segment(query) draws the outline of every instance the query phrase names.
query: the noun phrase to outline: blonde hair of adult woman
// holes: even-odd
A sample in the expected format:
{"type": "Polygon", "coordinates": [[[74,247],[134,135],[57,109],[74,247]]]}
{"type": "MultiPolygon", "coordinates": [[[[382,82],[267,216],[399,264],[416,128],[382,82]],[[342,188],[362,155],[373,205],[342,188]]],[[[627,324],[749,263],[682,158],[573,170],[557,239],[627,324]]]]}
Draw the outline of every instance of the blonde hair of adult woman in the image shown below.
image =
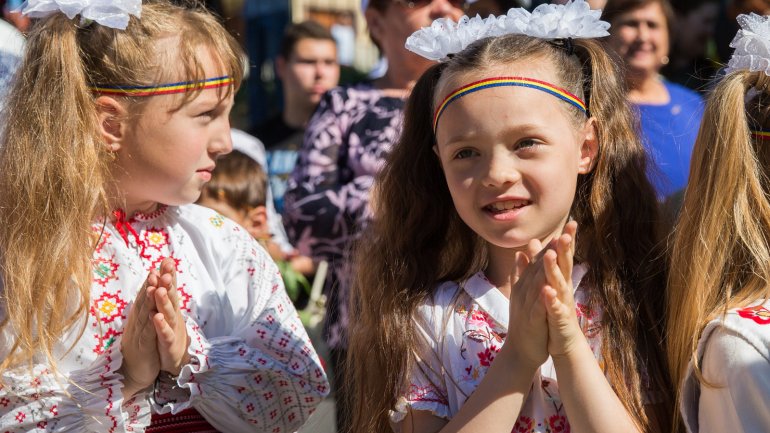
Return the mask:
{"type": "MultiPolygon", "coordinates": [[[[10,326],[17,337],[2,352],[7,355],[0,365],[0,372],[13,365],[32,361],[34,354],[43,354],[55,369],[53,349],[68,328],[86,323],[90,303],[89,294],[92,276],[91,257],[100,234],[92,229],[93,222],[107,219],[114,190],[110,184],[110,153],[99,135],[94,93],[88,85],[111,83],[133,86],[151,85],[172,78],[159,76],[168,62],[178,62],[188,80],[202,82],[205,78],[202,65],[194,54],[196,48],[207,45],[239,86],[242,74],[238,45],[210,14],[192,4],[187,9],[164,1],[150,1],[143,4],[141,21],[132,16],[125,31],[69,19],[62,13],[53,14],[36,24],[29,35],[26,54],[7,102],[6,115],[7,125],[0,138],[0,268],[2,272],[2,304],[6,311],[3,326],[10,326]],[[160,58],[154,44],[166,35],[178,37],[178,59],[160,58]]],[[[140,98],[126,98],[124,102],[140,111],[140,98]]],[[[198,92],[187,92],[182,104],[197,96],[198,92]]]]}
{"type": "MultiPolygon", "coordinates": [[[[708,322],[725,314],[728,310],[757,299],[770,297],[770,180],[770,150],[765,142],[751,139],[750,129],[767,128],[770,111],[770,78],[762,72],[739,70],[729,74],[720,81],[709,98],[694,150],[688,187],[674,234],[669,281],[667,320],[668,335],[667,344],[669,368],[676,391],[677,404],[681,401],[680,386],[685,377],[689,363],[693,364],[696,377],[706,386],[714,386],[702,377],[696,349],[703,329],[708,322]]],[[[674,431],[682,431],[681,414],[675,410],[674,431]]]]}

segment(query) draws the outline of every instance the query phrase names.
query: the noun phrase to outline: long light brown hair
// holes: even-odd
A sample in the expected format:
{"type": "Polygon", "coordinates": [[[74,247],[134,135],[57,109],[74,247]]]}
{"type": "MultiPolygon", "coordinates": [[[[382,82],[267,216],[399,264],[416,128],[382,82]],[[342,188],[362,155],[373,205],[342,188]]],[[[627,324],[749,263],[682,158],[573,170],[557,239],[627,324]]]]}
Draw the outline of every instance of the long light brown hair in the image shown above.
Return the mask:
{"type": "Polygon", "coordinates": [[[671,391],[661,351],[662,303],[665,275],[664,261],[658,252],[657,209],[655,194],[646,177],[646,155],[634,130],[635,121],[626,103],[624,84],[618,73],[617,64],[596,40],[574,40],[575,55],[569,55],[564,47],[535,38],[515,35],[481,40],[444,63],[432,67],[419,79],[407,103],[402,134],[377,181],[374,222],[360,243],[355,282],[352,293],[349,362],[354,432],[389,432],[388,411],[394,407],[396,395],[404,390],[404,374],[415,362],[411,354],[418,343],[413,322],[416,307],[430,297],[439,281],[463,279],[485,267],[485,244],[457,215],[441,167],[431,147],[436,143],[430,123],[439,82],[447,74],[483,73],[489,68],[537,58],[552,62],[562,80],[557,84],[588,101],[590,115],[596,117],[600,151],[594,171],[579,177],[571,214],[579,224],[577,256],[591,265],[585,280],[592,288],[590,305],[603,309],[603,352],[607,376],[621,400],[645,431],[659,431],[669,417],[671,391]],[[660,397],[659,413],[652,417],[646,415],[641,395],[648,386],[660,397]],[[651,383],[642,383],[643,374],[651,383]]]}
{"type": "MultiPolygon", "coordinates": [[[[151,1],[143,5],[141,19],[131,18],[126,30],[116,30],[93,23],[81,25],[79,16],[71,20],[61,13],[56,13],[36,23],[29,36],[23,61],[8,98],[5,114],[7,123],[0,138],[0,268],[2,275],[0,306],[4,314],[2,330],[14,335],[13,347],[2,349],[3,359],[0,371],[43,355],[54,368],[57,363],[52,349],[72,326],[84,320],[89,311],[92,274],[91,258],[98,234],[91,229],[94,222],[106,219],[109,209],[110,155],[101,137],[96,116],[95,96],[88,86],[105,84],[135,86],[158,84],[161,79],[177,76],[159,57],[155,45],[159,38],[179,35],[178,61],[189,81],[205,80],[202,66],[194,54],[197,46],[207,46],[217,53],[224,69],[240,84],[242,70],[238,46],[211,14],[193,4],[186,8],[163,1],[151,1]]],[[[131,114],[140,114],[140,99],[122,98],[125,105],[135,108],[131,114]]],[[[191,92],[185,95],[185,102],[196,95],[191,92]]]]}
{"type": "MultiPolygon", "coordinates": [[[[704,326],[710,321],[726,313],[729,309],[770,296],[770,171],[770,149],[767,141],[751,139],[750,130],[767,128],[770,124],[770,79],[762,72],[735,71],[723,78],[709,96],[692,157],[689,181],[673,238],[667,307],[668,361],[673,383],[676,387],[678,403],[680,387],[690,363],[694,366],[697,378],[702,381],[696,349],[704,326]],[[755,94],[747,98],[748,91],[755,94]]],[[[681,430],[679,411],[675,415],[675,430],[681,430]]]]}

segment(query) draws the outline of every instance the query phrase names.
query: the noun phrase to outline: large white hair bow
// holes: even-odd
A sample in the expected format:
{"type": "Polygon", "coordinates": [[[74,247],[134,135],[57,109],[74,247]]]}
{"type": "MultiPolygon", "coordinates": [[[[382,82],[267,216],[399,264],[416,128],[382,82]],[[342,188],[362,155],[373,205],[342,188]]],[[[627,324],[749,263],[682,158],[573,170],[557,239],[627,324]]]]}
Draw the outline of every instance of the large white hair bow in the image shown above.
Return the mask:
{"type": "Polygon", "coordinates": [[[91,20],[108,27],[120,29],[125,29],[129,21],[129,14],[140,18],[141,12],[141,0],[27,0],[22,6],[22,13],[34,18],[41,18],[57,12],[61,12],[71,19],[77,15],[81,15],[81,20],[91,20]]]}
{"type": "Polygon", "coordinates": [[[729,45],[736,49],[728,63],[727,72],[740,69],[746,69],[753,72],[761,71],[770,77],[770,16],[763,16],[752,13],[748,15],[738,15],[737,20],[741,28],[737,33],[733,41],[729,45]]]}
{"type": "Polygon", "coordinates": [[[443,18],[435,20],[431,26],[422,28],[411,35],[407,40],[405,45],[407,49],[430,60],[440,61],[462,50],[475,41],[487,37],[499,36],[507,34],[521,34],[544,39],[588,38],[607,36],[610,24],[600,19],[601,10],[591,10],[590,6],[585,0],[572,0],[563,5],[545,4],[538,6],[532,13],[522,8],[511,8],[506,15],[493,16],[483,19],[479,16],[472,18],[464,16],[456,23],[449,19],[443,18]]]}

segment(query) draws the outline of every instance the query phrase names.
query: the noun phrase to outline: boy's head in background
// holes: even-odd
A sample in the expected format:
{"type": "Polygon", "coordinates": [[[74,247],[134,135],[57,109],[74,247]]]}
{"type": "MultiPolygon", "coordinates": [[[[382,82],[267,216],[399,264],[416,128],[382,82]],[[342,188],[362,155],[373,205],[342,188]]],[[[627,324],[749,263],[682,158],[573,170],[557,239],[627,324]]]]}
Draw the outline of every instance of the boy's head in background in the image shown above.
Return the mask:
{"type": "Polygon", "coordinates": [[[208,207],[233,220],[245,228],[256,239],[265,240],[270,238],[267,222],[266,200],[267,192],[267,175],[261,166],[250,157],[238,151],[234,151],[217,159],[216,167],[209,182],[204,185],[198,204],[208,207]]]}
{"type": "Polygon", "coordinates": [[[315,109],[324,93],[338,84],[340,73],[340,67],[337,61],[337,48],[335,40],[329,30],[313,20],[290,25],[286,30],[282,40],[280,53],[276,61],[276,72],[282,82],[284,94],[286,110],[297,110],[307,114],[304,124],[315,109]]]}

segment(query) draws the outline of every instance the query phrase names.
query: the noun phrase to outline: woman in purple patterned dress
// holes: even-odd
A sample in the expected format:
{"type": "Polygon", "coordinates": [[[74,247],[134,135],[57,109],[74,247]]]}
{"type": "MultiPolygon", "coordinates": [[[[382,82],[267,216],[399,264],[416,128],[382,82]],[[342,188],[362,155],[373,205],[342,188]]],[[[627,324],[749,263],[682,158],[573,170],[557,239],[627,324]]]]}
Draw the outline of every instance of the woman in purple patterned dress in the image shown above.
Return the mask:
{"type": "MultiPolygon", "coordinates": [[[[384,76],[374,81],[335,88],[325,94],[308,126],[297,164],[291,176],[285,198],[284,223],[291,241],[301,252],[317,261],[326,260],[331,264],[325,287],[330,298],[324,330],[324,337],[331,350],[336,384],[340,384],[344,375],[340,368],[346,352],[347,304],[350,270],[348,249],[370,217],[369,195],[375,176],[400,132],[404,102],[416,79],[433,63],[406,50],[404,46],[407,37],[419,28],[430,25],[433,20],[443,17],[459,19],[467,2],[463,0],[425,0],[417,1],[391,0],[363,0],[362,4],[370,34],[388,63],[388,69],[384,76]]],[[[347,412],[337,385],[338,427],[346,424],[347,412]]]]}

